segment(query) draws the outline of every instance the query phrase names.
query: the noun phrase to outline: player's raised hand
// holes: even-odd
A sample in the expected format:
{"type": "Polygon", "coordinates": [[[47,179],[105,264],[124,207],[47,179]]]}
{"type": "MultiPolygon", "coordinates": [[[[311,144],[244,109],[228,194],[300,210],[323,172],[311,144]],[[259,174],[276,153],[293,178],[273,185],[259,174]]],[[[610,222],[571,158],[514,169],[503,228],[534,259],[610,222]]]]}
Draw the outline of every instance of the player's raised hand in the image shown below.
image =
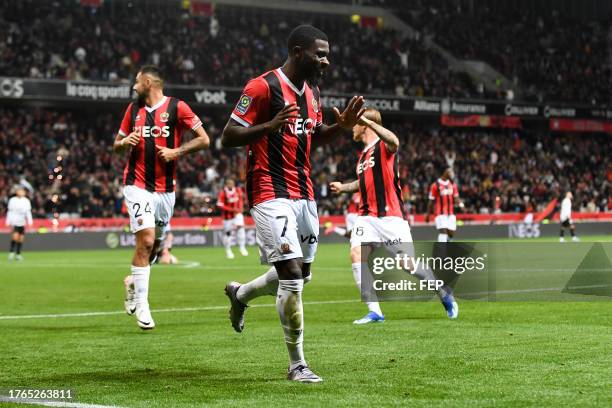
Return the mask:
{"type": "Polygon", "coordinates": [[[365,111],[364,104],[364,100],[363,96],[353,96],[349,102],[346,108],[342,113],[335,107],[333,107],[333,111],[336,118],[336,122],[342,129],[349,130],[353,128],[365,111]]]}
{"type": "Polygon", "coordinates": [[[342,189],[342,183],[340,182],[334,181],[329,184],[330,190],[335,194],[340,194],[343,192],[342,189]]]}
{"type": "Polygon", "coordinates": [[[141,135],[139,131],[133,131],[126,137],[121,141],[121,144],[124,145],[136,146],[139,144],[141,135]]]}
{"type": "Polygon", "coordinates": [[[180,156],[180,152],[179,149],[171,149],[169,148],[156,145],[157,152],[158,156],[164,160],[165,162],[169,162],[175,160],[180,156]]]}
{"type": "Polygon", "coordinates": [[[287,105],[277,113],[273,119],[269,123],[269,130],[272,132],[276,131],[285,125],[290,123],[297,119],[298,115],[299,107],[294,103],[287,105]]]}

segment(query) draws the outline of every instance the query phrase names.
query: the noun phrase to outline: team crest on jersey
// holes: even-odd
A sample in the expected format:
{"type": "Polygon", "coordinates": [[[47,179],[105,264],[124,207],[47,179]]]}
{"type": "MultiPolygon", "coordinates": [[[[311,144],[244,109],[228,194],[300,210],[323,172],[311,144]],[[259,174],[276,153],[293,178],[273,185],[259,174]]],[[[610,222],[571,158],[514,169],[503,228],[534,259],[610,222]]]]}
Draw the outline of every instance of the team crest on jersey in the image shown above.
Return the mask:
{"type": "Polygon", "coordinates": [[[169,114],[168,112],[164,112],[160,114],[160,121],[163,122],[167,122],[169,118],[169,114]]]}
{"type": "Polygon", "coordinates": [[[135,117],[135,121],[141,120],[140,119],[140,115],[138,115],[135,117]]]}
{"type": "Polygon", "coordinates": [[[312,106],[315,113],[318,113],[319,111],[319,105],[317,99],[313,97],[312,100],[312,106]]]}
{"type": "Polygon", "coordinates": [[[252,97],[249,96],[245,94],[243,94],[240,98],[238,103],[236,106],[236,111],[242,115],[244,115],[247,111],[252,101],[252,97]]]}

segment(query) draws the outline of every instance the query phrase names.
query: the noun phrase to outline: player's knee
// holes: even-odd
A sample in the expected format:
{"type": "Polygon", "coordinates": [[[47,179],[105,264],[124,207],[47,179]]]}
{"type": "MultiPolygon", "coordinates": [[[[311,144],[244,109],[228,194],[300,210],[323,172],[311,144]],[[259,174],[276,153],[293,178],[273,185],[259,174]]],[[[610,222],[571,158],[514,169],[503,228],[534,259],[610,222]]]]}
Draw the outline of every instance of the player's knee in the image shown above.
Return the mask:
{"type": "Polygon", "coordinates": [[[351,257],[351,261],[352,263],[356,263],[361,262],[361,248],[360,246],[356,246],[356,247],[351,248],[350,253],[351,257]]]}
{"type": "Polygon", "coordinates": [[[277,271],[280,280],[288,280],[303,279],[302,269],[300,263],[295,259],[290,259],[292,260],[283,261],[275,263],[274,265],[277,271]]]}

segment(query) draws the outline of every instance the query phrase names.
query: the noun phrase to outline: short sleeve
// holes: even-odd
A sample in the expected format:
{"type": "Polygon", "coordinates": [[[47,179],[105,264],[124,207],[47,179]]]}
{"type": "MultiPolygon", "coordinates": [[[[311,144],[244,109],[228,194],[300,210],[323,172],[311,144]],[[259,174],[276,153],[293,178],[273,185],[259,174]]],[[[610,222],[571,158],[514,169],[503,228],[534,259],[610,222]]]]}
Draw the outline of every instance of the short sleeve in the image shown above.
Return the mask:
{"type": "Polygon", "coordinates": [[[203,125],[200,119],[184,101],[179,101],[177,105],[177,115],[178,123],[183,127],[190,130],[194,131],[203,125]]]}
{"type": "Polygon", "coordinates": [[[118,133],[122,136],[124,137],[131,133],[130,125],[131,117],[131,113],[132,109],[134,109],[133,103],[129,103],[131,104],[127,108],[120,126],[119,132],[118,133]]]}
{"type": "Polygon", "coordinates": [[[260,123],[268,119],[263,115],[267,114],[270,99],[269,90],[267,83],[261,76],[248,82],[243,91],[231,115],[231,118],[245,127],[249,127],[260,123]]]}
{"type": "Polygon", "coordinates": [[[223,190],[219,193],[218,197],[217,206],[223,208],[225,205],[225,197],[224,190],[223,190]]]}
{"type": "Polygon", "coordinates": [[[437,188],[435,183],[434,182],[431,186],[429,195],[429,199],[431,200],[435,200],[438,194],[437,188]]]}

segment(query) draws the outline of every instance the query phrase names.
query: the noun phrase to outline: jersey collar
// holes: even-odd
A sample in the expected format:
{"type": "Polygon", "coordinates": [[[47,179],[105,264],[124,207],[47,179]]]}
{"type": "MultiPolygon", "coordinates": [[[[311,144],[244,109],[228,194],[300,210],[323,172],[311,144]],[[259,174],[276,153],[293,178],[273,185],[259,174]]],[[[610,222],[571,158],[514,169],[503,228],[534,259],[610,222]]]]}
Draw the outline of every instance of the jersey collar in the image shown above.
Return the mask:
{"type": "Polygon", "coordinates": [[[305,89],[305,83],[303,83],[302,88],[303,89],[299,90],[284,73],[281,68],[277,68],[276,72],[277,71],[279,75],[288,86],[297,94],[301,96],[304,93],[305,89]]]}
{"type": "Polygon", "coordinates": [[[167,96],[164,96],[157,104],[151,107],[145,106],[146,111],[148,112],[152,112],[156,110],[160,107],[166,102],[167,98],[167,96]]]}
{"type": "Polygon", "coordinates": [[[444,180],[440,178],[438,179],[438,183],[439,183],[443,185],[446,185],[450,183],[450,180],[444,180]]]}
{"type": "Polygon", "coordinates": [[[378,136],[376,139],[366,146],[363,150],[363,152],[366,152],[368,150],[377,143],[380,139],[378,136]]]}

